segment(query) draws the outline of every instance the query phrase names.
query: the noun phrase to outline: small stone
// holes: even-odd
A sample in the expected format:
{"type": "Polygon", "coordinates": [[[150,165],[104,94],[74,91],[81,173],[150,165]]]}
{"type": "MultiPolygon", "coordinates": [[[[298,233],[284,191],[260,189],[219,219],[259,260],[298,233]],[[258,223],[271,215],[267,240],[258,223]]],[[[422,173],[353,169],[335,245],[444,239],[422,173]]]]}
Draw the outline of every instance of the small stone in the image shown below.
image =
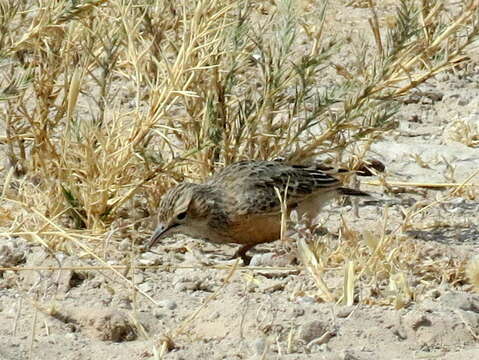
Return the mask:
{"type": "Polygon", "coordinates": [[[250,266],[260,266],[277,267],[281,267],[288,266],[290,262],[289,256],[284,256],[278,255],[274,253],[267,253],[265,254],[254,254],[249,265],[250,266]]]}
{"type": "Polygon", "coordinates": [[[214,311],[216,312],[213,312],[209,317],[210,322],[211,320],[215,320],[219,318],[220,317],[220,313],[218,311],[214,311]]]}
{"type": "Polygon", "coordinates": [[[339,358],[342,360],[359,360],[359,358],[354,355],[350,350],[342,350],[339,354],[339,358]]]}
{"type": "Polygon", "coordinates": [[[285,286],[283,282],[279,281],[270,280],[268,281],[263,281],[259,287],[260,291],[264,293],[273,293],[277,291],[283,291],[285,286]]]}
{"type": "Polygon", "coordinates": [[[168,299],[164,300],[162,300],[158,302],[158,305],[163,308],[170,309],[168,310],[173,310],[177,308],[177,304],[175,301],[168,299]]]}
{"type": "Polygon", "coordinates": [[[118,308],[130,310],[132,309],[132,303],[131,299],[127,298],[123,298],[119,300],[118,304],[118,308]]]}
{"type": "Polygon", "coordinates": [[[150,252],[142,253],[138,261],[142,265],[152,266],[161,264],[161,260],[160,255],[155,254],[150,252]]]}
{"type": "Polygon", "coordinates": [[[139,284],[138,287],[140,290],[141,291],[145,293],[150,292],[153,290],[153,284],[150,282],[144,282],[146,283],[139,284]]]}
{"type": "Polygon", "coordinates": [[[174,289],[179,292],[181,292],[186,291],[186,287],[185,283],[183,283],[179,282],[174,285],[174,289]]]}
{"type": "Polygon", "coordinates": [[[140,273],[136,273],[133,277],[133,282],[136,284],[143,283],[145,281],[145,277],[144,274],[140,273]]]}
{"type": "Polygon", "coordinates": [[[316,303],[316,301],[313,297],[307,296],[302,296],[297,298],[297,302],[300,304],[310,305],[316,303]]]}
{"type": "Polygon", "coordinates": [[[435,74],[435,79],[441,82],[445,82],[449,80],[450,78],[449,74],[445,72],[441,72],[436,75],[435,74]]]}
{"type": "Polygon", "coordinates": [[[5,267],[9,267],[18,265],[19,263],[23,263],[25,260],[26,247],[20,242],[13,240],[9,239],[6,243],[0,245],[0,266],[5,267]]]}
{"type": "Polygon", "coordinates": [[[414,310],[406,314],[404,318],[404,325],[406,328],[410,328],[414,330],[415,331],[421,327],[424,327],[431,326],[432,323],[424,313],[420,311],[414,310]]]}
{"type": "Polygon", "coordinates": [[[66,339],[74,341],[77,340],[78,335],[76,334],[78,333],[73,332],[69,332],[64,335],[66,339]]]}
{"type": "Polygon", "coordinates": [[[265,351],[267,344],[267,342],[265,338],[261,337],[253,341],[252,347],[253,347],[255,355],[262,355],[265,351]]]}
{"type": "Polygon", "coordinates": [[[337,317],[342,318],[346,318],[351,314],[354,309],[354,307],[352,306],[342,306],[342,307],[338,309],[337,314],[336,312],[337,317]]]}
{"type": "Polygon", "coordinates": [[[118,245],[118,249],[121,251],[129,251],[131,248],[131,240],[129,239],[123,239],[118,245]]]}
{"type": "Polygon", "coordinates": [[[100,288],[102,284],[102,281],[97,279],[94,279],[90,281],[88,285],[91,287],[89,288],[100,288]]]}
{"type": "Polygon", "coordinates": [[[66,309],[64,313],[80,326],[83,332],[92,338],[104,341],[111,341],[115,342],[130,341],[136,338],[135,328],[130,317],[126,313],[108,308],[102,308],[88,307],[82,308],[75,307],[70,309],[66,309]]]}
{"type": "Polygon", "coordinates": [[[325,325],[322,321],[318,320],[315,320],[307,322],[300,327],[299,336],[300,339],[306,343],[310,343],[311,341],[320,337],[327,331],[327,325],[325,325]]]}
{"type": "Polygon", "coordinates": [[[431,313],[437,310],[438,306],[437,302],[432,300],[432,299],[427,298],[421,302],[420,306],[421,310],[422,310],[428,313],[431,313]]]}
{"type": "Polygon", "coordinates": [[[187,290],[194,291],[198,289],[198,283],[195,281],[190,281],[183,283],[185,290],[187,290]]]}
{"type": "Polygon", "coordinates": [[[101,303],[105,306],[110,306],[113,300],[113,296],[109,295],[105,295],[100,298],[101,303]]]}
{"type": "Polygon", "coordinates": [[[166,317],[166,313],[161,309],[156,308],[153,310],[153,314],[156,319],[162,319],[166,317]]]}
{"type": "Polygon", "coordinates": [[[467,98],[460,98],[458,102],[459,107],[460,106],[464,106],[468,105],[471,99],[469,97],[467,98]]]}
{"type": "Polygon", "coordinates": [[[293,310],[293,314],[295,317],[299,317],[304,315],[305,311],[303,308],[299,307],[295,307],[293,310]]]}
{"type": "Polygon", "coordinates": [[[195,281],[185,281],[183,282],[179,282],[175,284],[174,288],[178,291],[195,291],[199,289],[199,285],[201,284],[195,281]]]}
{"type": "Polygon", "coordinates": [[[432,289],[428,291],[427,291],[425,295],[424,294],[424,298],[434,299],[438,299],[436,298],[440,297],[441,293],[439,289],[432,289]]]}

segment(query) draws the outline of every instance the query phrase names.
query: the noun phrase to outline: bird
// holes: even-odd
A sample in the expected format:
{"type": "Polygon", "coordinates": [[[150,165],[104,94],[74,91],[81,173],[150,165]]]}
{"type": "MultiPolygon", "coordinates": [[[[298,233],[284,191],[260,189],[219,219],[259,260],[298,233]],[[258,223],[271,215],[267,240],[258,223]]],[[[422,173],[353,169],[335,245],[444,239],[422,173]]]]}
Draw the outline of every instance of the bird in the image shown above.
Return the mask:
{"type": "Polygon", "coordinates": [[[208,178],[202,183],[183,182],[168,190],[160,200],[158,215],[158,225],[151,237],[147,246],[148,251],[162,239],[178,233],[219,244],[237,244],[242,245],[234,255],[243,259],[243,264],[249,264],[250,258],[247,254],[255,245],[272,242],[280,238],[282,218],[282,196],[288,216],[293,210],[297,212],[299,220],[305,214],[311,219],[317,216],[324,205],[331,199],[339,195],[370,196],[365,192],[345,187],[335,175],[346,170],[337,170],[320,163],[309,165],[294,165],[281,160],[262,161],[244,160],[227,166],[208,178]]]}

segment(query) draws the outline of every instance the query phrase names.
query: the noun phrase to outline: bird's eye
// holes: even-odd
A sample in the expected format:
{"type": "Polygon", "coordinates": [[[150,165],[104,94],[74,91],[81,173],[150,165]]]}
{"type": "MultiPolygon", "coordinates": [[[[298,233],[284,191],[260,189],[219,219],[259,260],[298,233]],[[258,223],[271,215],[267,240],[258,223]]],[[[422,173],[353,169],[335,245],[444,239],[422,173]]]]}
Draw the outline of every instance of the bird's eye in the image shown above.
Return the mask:
{"type": "Polygon", "coordinates": [[[176,216],[177,220],[181,220],[180,221],[185,219],[187,214],[186,212],[182,212],[180,213],[176,216]]]}

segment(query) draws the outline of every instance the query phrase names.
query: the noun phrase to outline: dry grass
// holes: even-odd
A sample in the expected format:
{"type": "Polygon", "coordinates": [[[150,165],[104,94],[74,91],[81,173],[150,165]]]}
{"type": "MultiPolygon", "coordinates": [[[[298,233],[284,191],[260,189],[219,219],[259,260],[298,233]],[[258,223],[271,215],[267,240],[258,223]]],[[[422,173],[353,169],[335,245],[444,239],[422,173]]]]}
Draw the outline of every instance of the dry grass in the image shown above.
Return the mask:
{"type": "Polygon", "coordinates": [[[74,5],[67,2],[41,2],[35,6],[27,2],[2,1],[2,26],[9,35],[2,38],[5,76],[3,87],[5,134],[2,141],[7,144],[9,162],[18,175],[25,173],[29,180],[22,183],[18,192],[8,194],[51,217],[66,215],[72,221],[64,226],[102,232],[135,195],[148,194],[147,210],[153,210],[158,199],[172,181],[206,176],[216,167],[246,158],[266,159],[281,156],[300,162],[323,153],[340,161],[366,146],[390,127],[396,99],[432,76],[467,60],[465,50],[477,34],[474,3],[464,7],[464,12],[446,23],[446,12],[439,4],[425,1],[420,9],[408,2],[399,2],[396,14],[381,25],[375,16],[371,22],[376,49],[365,41],[354,45],[327,31],[327,6],[304,15],[298,2],[284,1],[259,7],[243,1],[213,1],[179,6],[172,2],[153,2],[149,5],[121,2],[89,1],[74,5]],[[349,47],[356,55],[344,63],[334,56],[349,47]],[[321,86],[320,78],[330,80],[335,71],[338,75],[328,87],[321,86]]]}
{"type": "MultiPolygon", "coordinates": [[[[95,255],[116,232],[120,217],[139,240],[138,228],[155,210],[159,198],[172,183],[185,179],[196,180],[209,174],[216,168],[241,159],[270,159],[281,156],[293,161],[306,161],[319,155],[337,164],[361,158],[368,146],[394,126],[393,117],[398,99],[440,72],[451,70],[468,61],[468,48],[478,35],[477,1],[467,1],[456,15],[436,1],[396,1],[396,10],[382,20],[371,7],[371,20],[364,27],[372,32],[372,42],[333,32],[327,6],[319,7],[288,0],[264,3],[229,0],[185,2],[153,1],[142,4],[131,1],[85,1],[74,5],[69,1],[23,1],[1,0],[0,5],[2,75],[0,97],[3,109],[0,138],[8,157],[1,198],[0,223],[4,234],[23,236],[49,248],[95,255]]],[[[301,254],[325,300],[351,304],[358,281],[381,287],[382,301],[401,308],[414,297],[405,279],[412,244],[390,234],[353,233],[345,221],[342,226],[342,245],[323,244],[307,236],[301,243],[301,254]],[[329,288],[322,276],[329,267],[344,269],[345,281],[341,293],[329,288]]],[[[466,140],[476,145],[476,134],[466,140]]]]}
{"type": "Polygon", "coordinates": [[[457,142],[462,143],[470,147],[477,147],[479,144],[479,126],[471,121],[469,121],[466,119],[459,119],[452,122],[448,126],[445,130],[443,135],[446,141],[457,142]]]}

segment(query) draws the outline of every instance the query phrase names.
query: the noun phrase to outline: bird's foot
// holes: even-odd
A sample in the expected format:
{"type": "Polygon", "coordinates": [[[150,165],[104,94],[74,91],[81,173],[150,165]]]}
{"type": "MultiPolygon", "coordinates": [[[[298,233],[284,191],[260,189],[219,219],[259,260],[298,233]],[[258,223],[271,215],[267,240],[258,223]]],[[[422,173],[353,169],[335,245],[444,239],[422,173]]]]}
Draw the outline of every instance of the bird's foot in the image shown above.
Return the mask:
{"type": "Polygon", "coordinates": [[[243,245],[236,251],[232,257],[232,259],[241,258],[243,262],[244,265],[246,266],[250,264],[252,257],[247,255],[246,252],[250,250],[254,245],[243,245]]]}

